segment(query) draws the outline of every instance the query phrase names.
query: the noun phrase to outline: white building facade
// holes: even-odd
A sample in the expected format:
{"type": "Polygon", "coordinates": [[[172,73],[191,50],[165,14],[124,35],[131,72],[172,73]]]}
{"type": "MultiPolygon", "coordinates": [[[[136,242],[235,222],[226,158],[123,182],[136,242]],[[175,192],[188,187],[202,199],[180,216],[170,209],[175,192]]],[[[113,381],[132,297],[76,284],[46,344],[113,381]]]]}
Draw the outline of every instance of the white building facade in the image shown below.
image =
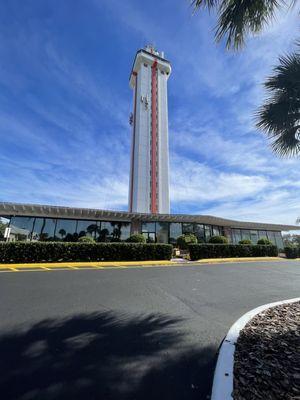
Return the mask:
{"type": "Polygon", "coordinates": [[[164,58],[164,54],[157,52],[151,45],[145,48],[138,51],[136,55],[130,77],[130,86],[133,90],[133,113],[131,117],[132,131],[131,162],[129,196],[129,212],[135,212],[161,214],[170,214],[169,189],[169,161],[167,82],[171,72],[170,63],[164,58]]]}

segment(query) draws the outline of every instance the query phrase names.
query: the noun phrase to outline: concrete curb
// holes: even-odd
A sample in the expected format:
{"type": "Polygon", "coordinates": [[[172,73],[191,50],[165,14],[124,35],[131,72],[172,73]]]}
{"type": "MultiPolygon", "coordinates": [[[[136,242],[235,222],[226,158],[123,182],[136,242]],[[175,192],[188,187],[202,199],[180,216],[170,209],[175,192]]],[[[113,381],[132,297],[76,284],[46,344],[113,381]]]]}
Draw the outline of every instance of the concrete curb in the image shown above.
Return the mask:
{"type": "Polygon", "coordinates": [[[80,266],[99,267],[105,267],[118,266],[122,267],[131,266],[164,265],[176,265],[175,261],[163,260],[151,260],[149,261],[116,261],[94,262],[61,262],[48,262],[26,263],[0,263],[0,268],[20,268],[25,267],[23,268],[34,267],[74,267],[80,266]]]}
{"type": "Polygon", "coordinates": [[[269,308],[279,305],[300,301],[300,297],[267,304],[258,307],[246,313],[234,323],[228,332],[220,348],[214,376],[211,400],[232,400],[233,384],[233,378],[234,356],[235,346],[240,332],[249,321],[257,314],[269,308]]]}
{"type": "Polygon", "coordinates": [[[195,261],[194,262],[194,263],[201,264],[208,264],[229,263],[234,263],[253,262],[258,262],[279,261],[289,261],[285,258],[277,257],[243,257],[245,258],[239,257],[235,257],[237,258],[221,258],[203,259],[195,261]]]}

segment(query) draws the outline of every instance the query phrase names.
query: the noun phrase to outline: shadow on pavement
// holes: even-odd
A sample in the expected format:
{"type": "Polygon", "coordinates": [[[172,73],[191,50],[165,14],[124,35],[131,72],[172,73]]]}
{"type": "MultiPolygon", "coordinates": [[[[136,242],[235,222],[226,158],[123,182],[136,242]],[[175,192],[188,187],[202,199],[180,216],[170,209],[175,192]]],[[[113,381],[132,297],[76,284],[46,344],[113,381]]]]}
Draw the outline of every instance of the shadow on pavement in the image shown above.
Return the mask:
{"type": "Polygon", "coordinates": [[[154,314],[138,317],[131,317],[107,312],[76,315],[70,318],[45,320],[33,325],[27,329],[19,329],[0,335],[0,388],[1,398],[8,400],[21,400],[83,399],[87,400],[98,399],[112,400],[119,399],[206,399],[210,391],[216,348],[189,348],[184,345],[184,320],[176,319],[154,314]]]}

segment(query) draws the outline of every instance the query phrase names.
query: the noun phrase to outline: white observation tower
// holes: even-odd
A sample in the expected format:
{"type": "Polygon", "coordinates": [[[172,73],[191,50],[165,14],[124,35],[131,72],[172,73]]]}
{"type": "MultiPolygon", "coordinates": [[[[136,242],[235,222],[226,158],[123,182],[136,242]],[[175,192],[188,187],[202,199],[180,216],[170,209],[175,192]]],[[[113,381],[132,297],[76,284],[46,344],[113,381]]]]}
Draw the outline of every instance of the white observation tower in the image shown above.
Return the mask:
{"type": "Polygon", "coordinates": [[[132,212],[169,214],[170,210],[169,193],[169,161],[168,136],[167,80],[171,72],[170,63],[164,57],[164,52],[159,53],[151,46],[147,46],[137,52],[135,58],[130,76],[130,86],[133,90],[133,113],[130,118],[132,130],[131,162],[129,196],[129,211],[132,212]]]}

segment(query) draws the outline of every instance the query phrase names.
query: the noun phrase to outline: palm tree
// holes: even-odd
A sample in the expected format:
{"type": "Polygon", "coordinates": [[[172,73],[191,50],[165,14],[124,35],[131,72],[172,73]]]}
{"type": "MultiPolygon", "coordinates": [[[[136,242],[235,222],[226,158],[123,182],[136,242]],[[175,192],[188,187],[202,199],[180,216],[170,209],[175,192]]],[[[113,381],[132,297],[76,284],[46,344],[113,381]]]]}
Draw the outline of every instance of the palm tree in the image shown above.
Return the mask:
{"type": "Polygon", "coordinates": [[[58,233],[62,236],[61,237],[62,239],[65,235],[66,237],[66,233],[65,229],[61,228],[63,229],[60,229],[58,233]]]}
{"type": "Polygon", "coordinates": [[[277,10],[285,7],[290,7],[298,1],[296,0],[214,0],[192,0],[191,2],[195,7],[195,9],[206,8],[209,10],[214,9],[217,11],[218,17],[218,21],[215,30],[215,38],[218,43],[222,38],[226,37],[226,47],[238,49],[244,45],[245,37],[248,33],[259,33],[264,27],[266,25],[274,19],[275,13],[277,10]]]}
{"type": "MultiPolygon", "coordinates": [[[[300,53],[298,51],[280,58],[278,66],[274,68],[274,75],[267,80],[264,85],[270,95],[266,101],[258,110],[256,114],[257,127],[261,129],[271,138],[273,151],[279,155],[284,156],[300,154],[300,53]]],[[[218,14],[218,21],[215,33],[215,38],[217,42],[226,37],[226,47],[231,48],[238,49],[244,45],[245,37],[248,33],[258,33],[273,19],[277,10],[286,7],[290,7],[296,4],[297,0],[190,0],[196,9],[199,8],[215,9],[218,14]]]]}
{"type": "Polygon", "coordinates": [[[264,85],[270,96],[258,110],[256,114],[257,127],[263,130],[272,141],[272,147],[274,152],[282,156],[292,156],[300,153],[300,52],[295,52],[279,59],[279,65],[274,70],[274,74],[266,81],[264,85]]]}

